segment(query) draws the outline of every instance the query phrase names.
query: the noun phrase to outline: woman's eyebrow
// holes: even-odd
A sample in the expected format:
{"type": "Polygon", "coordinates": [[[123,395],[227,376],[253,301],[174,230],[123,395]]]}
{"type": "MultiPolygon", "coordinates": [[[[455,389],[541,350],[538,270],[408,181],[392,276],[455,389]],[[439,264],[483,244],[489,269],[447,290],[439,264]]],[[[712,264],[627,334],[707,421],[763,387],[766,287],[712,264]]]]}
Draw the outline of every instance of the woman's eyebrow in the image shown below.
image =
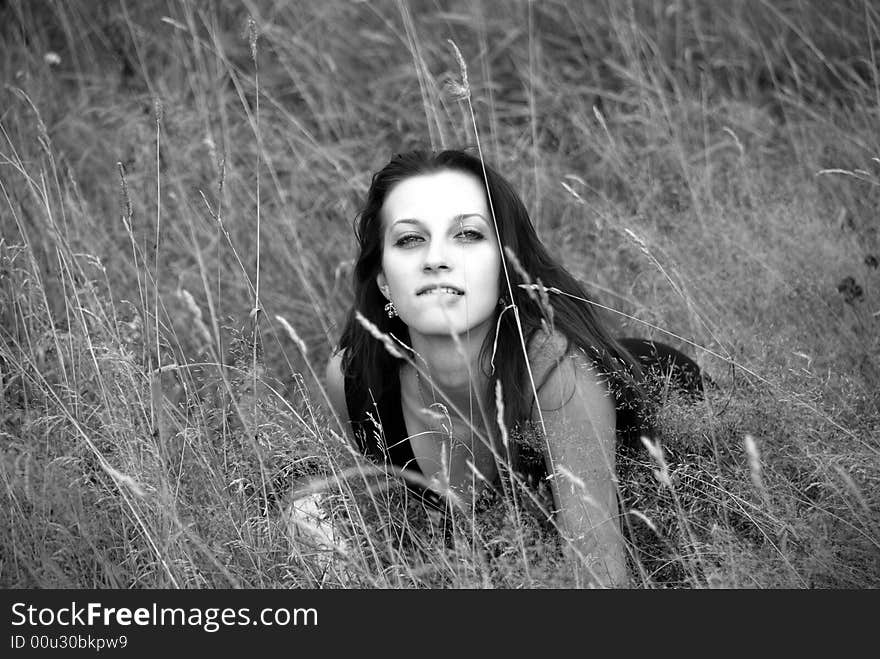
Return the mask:
{"type": "MultiPolygon", "coordinates": [[[[478,212],[471,213],[467,213],[455,215],[451,219],[451,224],[460,224],[465,220],[471,218],[477,218],[481,219],[488,224],[488,222],[482,214],[478,212]]],[[[392,228],[399,224],[410,224],[421,225],[424,223],[417,218],[401,218],[396,220],[395,220],[389,228],[392,228]]]]}
{"type": "Polygon", "coordinates": [[[462,214],[458,215],[453,218],[453,221],[460,223],[467,219],[475,217],[483,220],[483,221],[489,223],[486,219],[481,213],[477,212],[472,212],[474,213],[470,213],[462,214]]]}
{"type": "Polygon", "coordinates": [[[399,224],[405,224],[403,223],[422,225],[421,221],[415,218],[401,218],[393,222],[389,228],[392,228],[399,224]]]}

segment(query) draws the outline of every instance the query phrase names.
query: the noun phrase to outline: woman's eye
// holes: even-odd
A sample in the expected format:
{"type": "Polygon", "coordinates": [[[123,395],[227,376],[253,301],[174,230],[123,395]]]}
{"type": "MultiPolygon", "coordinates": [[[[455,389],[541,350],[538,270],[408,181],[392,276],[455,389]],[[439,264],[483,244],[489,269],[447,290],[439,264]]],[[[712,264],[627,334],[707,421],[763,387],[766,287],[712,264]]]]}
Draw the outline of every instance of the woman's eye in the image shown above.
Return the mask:
{"type": "Polygon", "coordinates": [[[471,229],[464,229],[457,234],[457,236],[462,238],[468,242],[473,242],[478,241],[483,239],[483,234],[477,230],[471,229]]]}
{"type": "Polygon", "coordinates": [[[394,245],[397,247],[407,247],[414,244],[420,240],[421,240],[421,237],[415,234],[407,234],[400,237],[395,241],[394,245]]]}

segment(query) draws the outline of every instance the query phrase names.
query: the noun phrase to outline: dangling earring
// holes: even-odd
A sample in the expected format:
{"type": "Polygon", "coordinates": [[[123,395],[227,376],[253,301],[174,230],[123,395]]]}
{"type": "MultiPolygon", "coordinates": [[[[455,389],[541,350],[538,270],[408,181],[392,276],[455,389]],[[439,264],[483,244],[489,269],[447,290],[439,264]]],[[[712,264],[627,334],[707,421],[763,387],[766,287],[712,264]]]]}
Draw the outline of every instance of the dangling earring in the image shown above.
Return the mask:
{"type": "Polygon", "coordinates": [[[382,288],[383,293],[388,300],[384,308],[388,318],[393,318],[399,315],[393,302],[390,298],[390,289],[387,285],[382,288]]]}
{"type": "Polygon", "coordinates": [[[498,302],[498,306],[503,307],[507,306],[504,297],[499,297],[498,302]]]}

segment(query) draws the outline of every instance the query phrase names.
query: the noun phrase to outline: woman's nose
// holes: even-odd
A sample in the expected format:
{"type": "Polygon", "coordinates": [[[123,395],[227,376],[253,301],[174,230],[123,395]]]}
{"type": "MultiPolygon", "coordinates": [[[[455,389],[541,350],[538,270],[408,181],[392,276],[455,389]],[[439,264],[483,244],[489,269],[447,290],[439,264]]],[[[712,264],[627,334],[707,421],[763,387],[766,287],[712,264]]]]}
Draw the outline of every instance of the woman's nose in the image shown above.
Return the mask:
{"type": "Polygon", "coordinates": [[[429,247],[425,254],[425,259],[423,263],[423,270],[427,272],[437,270],[446,270],[450,269],[450,265],[445,247],[441,241],[433,241],[429,247]]]}

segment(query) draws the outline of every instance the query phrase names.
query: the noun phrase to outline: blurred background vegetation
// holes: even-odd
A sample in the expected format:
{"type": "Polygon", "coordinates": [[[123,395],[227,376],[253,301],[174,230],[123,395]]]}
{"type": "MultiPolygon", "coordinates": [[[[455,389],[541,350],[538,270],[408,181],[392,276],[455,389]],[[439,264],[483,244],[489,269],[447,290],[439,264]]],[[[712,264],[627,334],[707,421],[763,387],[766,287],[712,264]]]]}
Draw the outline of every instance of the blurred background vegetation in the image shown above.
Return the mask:
{"type": "Polygon", "coordinates": [[[519,189],[543,240],[609,312],[620,333],[662,339],[693,355],[720,386],[697,408],[669,401],[662,421],[672,487],[660,486],[648,456],[632,457],[621,469],[634,574],[642,587],[877,587],[880,583],[880,243],[877,216],[880,197],[880,7],[866,0],[730,0],[533,1],[67,2],[9,0],[0,5],[2,88],[0,92],[0,458],[0,583],[6,587],[405,586],[571,586],[551,541],[501,507],[478,524],[466,514],[441,533],[421,517],[393,481],[377,485],[359,472],[324,404],[318,377],[349,305],[354,221],[373,172],[406,148],[476,146],[519,189]],[[318,507],[303,518],[298,492],[309,481],[318,507]],[[463,75],[452,42],[464,57],[468,98],[462,95],[463,75]]]}

